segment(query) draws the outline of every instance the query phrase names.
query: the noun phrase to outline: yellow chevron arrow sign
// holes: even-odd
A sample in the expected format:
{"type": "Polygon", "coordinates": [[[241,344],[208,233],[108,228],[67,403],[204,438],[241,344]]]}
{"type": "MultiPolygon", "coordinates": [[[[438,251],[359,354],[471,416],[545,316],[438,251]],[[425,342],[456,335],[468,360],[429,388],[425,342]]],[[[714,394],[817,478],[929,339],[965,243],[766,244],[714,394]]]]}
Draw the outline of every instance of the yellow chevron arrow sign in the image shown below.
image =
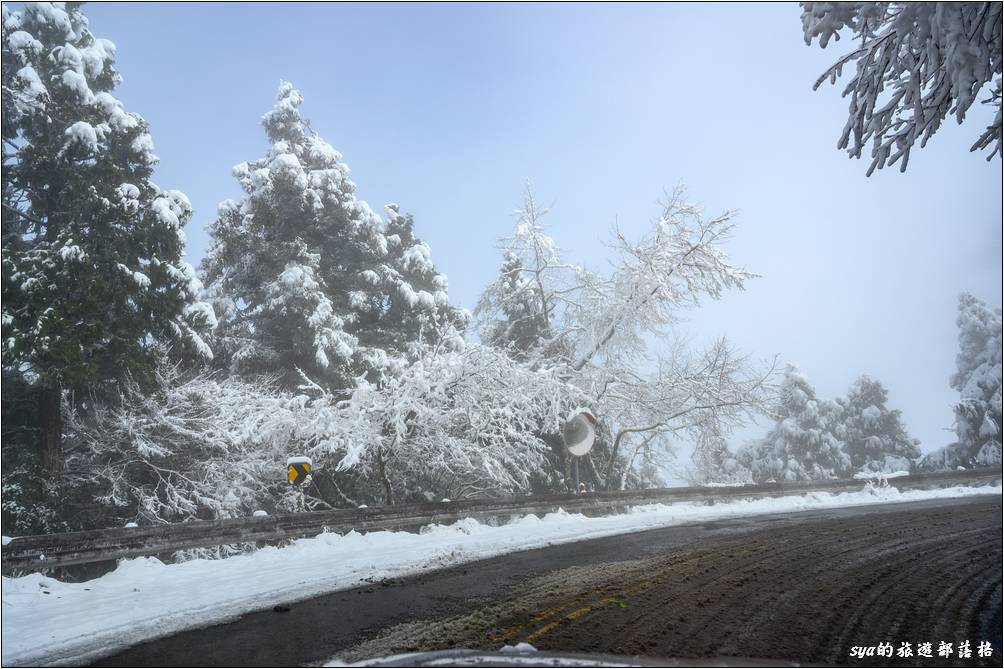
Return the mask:
{"type": "Polygon", "coordinates": [[[306,483],[311,473],[312,465],[310,458],[304,457],[292,457],[287,460],[287,478],[289,483],[293,485],[302,485],[306,483]]]}

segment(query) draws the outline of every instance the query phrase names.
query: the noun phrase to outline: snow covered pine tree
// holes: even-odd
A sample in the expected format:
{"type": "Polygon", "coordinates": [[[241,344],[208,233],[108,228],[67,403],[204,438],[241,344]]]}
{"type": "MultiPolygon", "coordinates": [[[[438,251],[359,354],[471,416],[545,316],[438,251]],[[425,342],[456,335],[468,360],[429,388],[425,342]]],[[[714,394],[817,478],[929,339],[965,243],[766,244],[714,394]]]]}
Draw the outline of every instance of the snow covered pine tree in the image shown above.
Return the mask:
{"type": "Polygon", "coordinates": [[[1002,456],[1002,313],[1000,308],[992,309],[971,294],[962,294],[959,299],[959,314],[958,319],[960,352],[957,356],[957,372],[951,378],[952,387],[961,393],[960,401],[955,405],[956,431],[959,442],[971,455],[973,463],[982,465],[1001,464],[1002,456]]]}
{"type": "Polygon", "coordinates": [[[1000,464],[1002,460],[1002,309],[992,309],[973,295],[965,293],[959,296],[959,311],[956,323],[959,329],[959,352],[956,358],[957,370],[950,380],[952,388],[960,392],[960,399],[954,406],[957,442],[926,455],[921,465],[929,469],[939,469],[1000,464]]]}
{"type": "Polygon", "coordinates": [[[743,448],[737,455],[739,462],[750,470],[754,481],[826,479],[846,474],[850,467],[850,458],[844,453],[840,439],[834,434],[840,418],[840,406],[835,402],[818,399],[808,380],[796,367],[788,365],[780,390],[780,403],[776,410],[778,421],[766,437],[743,448]]]}
{"type": "Polygon", "coordinates": [[[218,219],[210,226],[211,247],[202,265],[210,297],[220,317],[219,344],[221,362],[239,374],[276,373],[289,388],[303,382],[304,375],[331,391],[350,391],[361,373],[373,380],[399,369],[414,345],[452,339],[467,323],[462,312],[449,306],[446,280],[432,265],[430,247],[413,235],[411,218],[400,214],[395,204],[388,207],[388,224],[354,195],[355,186],[339,153],[313,131],[298,111],[304,98],[288,81],[280,84],[275,107],[261,118],[271,145],[267,156],[250,163],[240,163],[233,171],[246,195],[240,203],[229,200],[220,204],[218,219]]]}
{"type": "Polygon", "coordinates": [[[889,393],[880,382],[865,375],[861,375],[852,385],[846,398],[837,399],[842,409],[837,435],[844,443],[844,449],[850,459],[851,468],[866,472],[883,472],[910,471],[920,454],[917,441],[909,436],[901,420],[900,411],[886,408],[889,393]]]}
{"type": "Polygon", "coordinates": [[[499,240],[502,259],[497,278],[483,290],[476,312],[481,321],[482,338],[488,344],[507,351],[514,359],[538,363],[545,358],[558,358],[561,353],[569,356],[569,351],[553,350],[554,345],[560,346],[561,340],[554,341],[552,321],[560,317],[559,310],[564,304],[561,294],[562,278],[568,267],[561,262],[555,242],[546,232],[541,220],[549,211],[539,206],[532,191],[527,187],[522,208],[517,212],[518,220],[512,236],[499,240]]]}
{"type": "Polygon", "coordinates": [[[156,356],[167,348],[207,358],[212,356],[201,335],[215,323],[211,307],[196,300],[201,288],[192,268],[181,260],[184,247],[183,227],[193,211],[187,197],[175,190],[162,191],[150,181],[156,158],[146,123],[139,115],[127,112],[111,92],[121,78],[113,67],[115,48],[111,42],[92,36],[87,19],[76,4],[28,2],[20,12],[3,7],[2,30],[3,86],[3,163],[2,358],[5,379],[16,378],[37,395],[37,455],[42,467],[52,475],[62,468],[60,403],[63,388],[91,389],[128,371],[138,378],[151,372],[156,356]]]}

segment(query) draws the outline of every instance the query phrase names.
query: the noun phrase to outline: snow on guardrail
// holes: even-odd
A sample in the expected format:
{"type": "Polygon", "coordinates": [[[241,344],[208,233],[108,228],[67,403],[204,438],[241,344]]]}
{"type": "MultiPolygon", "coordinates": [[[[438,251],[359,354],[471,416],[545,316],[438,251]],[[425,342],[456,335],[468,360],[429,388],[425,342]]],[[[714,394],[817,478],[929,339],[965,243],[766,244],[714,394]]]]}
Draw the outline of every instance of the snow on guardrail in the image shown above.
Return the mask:
{"type": "Polygon", "coordinates": [[[709,505],[703,500],[633,506],[627,513],[594,517],[564,512],[524,516],[494,527],[469,518],[450,524],[430,524],[420,533],[387,531],[322,535],[298,540],[282,548],[271,547],[222,559],[196,559],[168,565],[150,556],[122,561],[114,571],[86,582],[67,583],[36,573],[3,580],[2,663],[7,666],[81,665],[147,639],[210,624],[248,612],[379,581],[524,550],[682,524],[751,515],[939,499],[1002,493],[1000,484],[907,490],[860,483],[850,492],[812,492],[793,495],[735,499],[709,505]]]}
{"type": "MultiPolygon", "coordinates": [[[[316,536],[323,533],[365,532],[379,530],[417,530],[426,525],[448,523],[467,518],[482,520],[507,519],[514,516],[551,513],[560,510],[592,516],[621,512],[635,506],[686,501],[708,501],[785,496],[817,492],[844,492],[860,490],[864,481],[851,479],[821,481],[785,482],[733,487],[693,487],[451,501],[264,516],[127,528],[117,528],[15,538],[1,548],[3,573],[21,572],[166,553],[187,549],[232,544],[278,541],[316,536]]],[[[934,488],[1002,480],[1000,467],[904,476],[894,480],[899,489],[934,488]]]]}

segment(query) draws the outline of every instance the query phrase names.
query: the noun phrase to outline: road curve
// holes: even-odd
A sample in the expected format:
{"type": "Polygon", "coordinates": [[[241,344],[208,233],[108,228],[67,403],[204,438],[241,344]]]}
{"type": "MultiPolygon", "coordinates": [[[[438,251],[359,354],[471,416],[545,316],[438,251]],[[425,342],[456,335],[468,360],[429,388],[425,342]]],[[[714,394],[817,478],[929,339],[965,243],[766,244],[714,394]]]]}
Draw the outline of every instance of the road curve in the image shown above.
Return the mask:
{"type": "Polygon", "coordinates": [[[998,494],[958,499],[755,516],[659,529],[522,552],[322,596],[293,605],[289,610],[255,612],[228,623],[150,641],[101,660],[99,666],[287,666],[320,663],[334,656],[351,660],[394,653],[458,647],[494,649],[525,640],[542,650],[685,658],[764,658],[846,666],[882,664],[883,657],[850,658],[853,646],[929,642],[970,640],[973,658],[892,659],[910,665],[1001,666],[1002,499],[998,494]],[[980,640],[993,643],[994,657],[980,659],[975,651],[980,640]]]}

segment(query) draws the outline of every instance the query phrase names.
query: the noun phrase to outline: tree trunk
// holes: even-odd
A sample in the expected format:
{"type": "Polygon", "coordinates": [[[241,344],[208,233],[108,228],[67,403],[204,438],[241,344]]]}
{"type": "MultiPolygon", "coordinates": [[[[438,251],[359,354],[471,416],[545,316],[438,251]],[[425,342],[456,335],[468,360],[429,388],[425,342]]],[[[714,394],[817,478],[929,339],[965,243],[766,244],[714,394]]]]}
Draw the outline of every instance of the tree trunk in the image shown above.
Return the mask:
{"type": "Polygon", "coordinates": [[[50,385],[44,385],[37,390],[36,441],[39,462],[43,470],[49,478],[54,478],[62,472],[63,464],[62,443],[61,386],[57,383],[50,385]]]}
{"type": "Polygon", "coordinates": [[[643,440],[634,450],[620,477],[620,483],[619,490],[624,490],[626,486],[626,479],[633,466],[634,461],[641,449],[647,445],[652,438],[652,434],[650,436],[643,440]]]}
{"type": "Polygon", "coordinates": [[[612,482],[614,478],[614,468],[617,463],[617,459],[621,442],[626,433],[625,431],[619,431],[615,437],[607,463],[602,484],[604,489],[608,491],[613,490],[612,482]]]}
{"type": "Polygon", "coordinates": [[[390,506],[394,504],[393,493],[392,487],[386,472],[386,461],[384,458],[382,447],[378,447],[377,452],[378,473],[385,491],[385,501],[386,505],[390,506]]]}

